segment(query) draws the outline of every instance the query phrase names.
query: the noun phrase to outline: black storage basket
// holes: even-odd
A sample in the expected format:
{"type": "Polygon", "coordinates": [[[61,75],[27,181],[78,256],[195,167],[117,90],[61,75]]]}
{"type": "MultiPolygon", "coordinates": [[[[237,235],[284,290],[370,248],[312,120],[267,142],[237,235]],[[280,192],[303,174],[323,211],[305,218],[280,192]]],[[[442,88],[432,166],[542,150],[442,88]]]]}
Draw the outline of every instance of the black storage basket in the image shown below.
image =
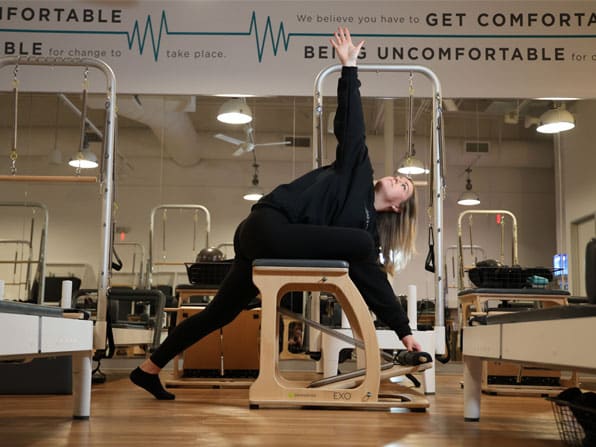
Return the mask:
{"type": "Polygon", "coordinates": [[[233,261],[231,260],[226,260],[222,261],[206,262],[185,263],[189,282],[194,285],[211,288],[219,287],[230,269],[233,261]]]}
{"type": "Polygon", "coordinates": [[[477,267],[470,269],[468,274],[470,280],[476,287],[485,288],[523,288],[526,282],[526,278],[522,274],[522,269],[519,267],[507,267],[477,267]]]}
{"type": "Polygon", "coordinates": [[[551,403],[556,423],[561,439],[566,446],[583,447],[596,445],[596,408],[592,408],[579,405],[560,399],[551,397],[547,398],[551,403]]]}
{"type": "Polygon", "coordinates": [[[470,280],[476,287],[483,288],[520,289],[528,286],[528,278],[535,275],[543,277],[550,281],[554,278],[550,269],[539,267],[529,268],[502,266],[500,267],[476,267],[469,270],[468,275],[470,280]]]}

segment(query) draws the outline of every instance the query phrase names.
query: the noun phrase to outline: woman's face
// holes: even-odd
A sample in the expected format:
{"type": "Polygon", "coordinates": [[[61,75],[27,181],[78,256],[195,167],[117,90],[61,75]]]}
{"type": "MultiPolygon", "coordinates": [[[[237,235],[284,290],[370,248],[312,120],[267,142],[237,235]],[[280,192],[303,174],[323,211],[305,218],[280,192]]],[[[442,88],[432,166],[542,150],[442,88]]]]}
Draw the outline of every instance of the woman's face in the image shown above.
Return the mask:
{"type": "Polygon", "coordinates": [[[375,188],[376,193],[381,195],[386,202],[391,204],[395,211],[399,211],[400,205],[411,197],[414,191],[414,186],[412,181],[408,178],[404,176],[386,176],[377,181],[375,188]]]}

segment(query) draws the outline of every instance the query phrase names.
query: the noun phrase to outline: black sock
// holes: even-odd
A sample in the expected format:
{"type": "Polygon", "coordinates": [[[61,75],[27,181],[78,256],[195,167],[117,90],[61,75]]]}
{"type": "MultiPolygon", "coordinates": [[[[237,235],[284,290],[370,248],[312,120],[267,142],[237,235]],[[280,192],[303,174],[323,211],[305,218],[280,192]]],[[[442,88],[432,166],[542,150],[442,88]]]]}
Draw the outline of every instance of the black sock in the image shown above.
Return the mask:
{"type": "Polygon", "coordinates": [[[133,383],[149,392],[158,400],[171,400],[175,399],[175,395],[166,391],[163,387],[157,374],[151,374],[144,371],[138,367],[130,373],[130,379],[133,383]]]}

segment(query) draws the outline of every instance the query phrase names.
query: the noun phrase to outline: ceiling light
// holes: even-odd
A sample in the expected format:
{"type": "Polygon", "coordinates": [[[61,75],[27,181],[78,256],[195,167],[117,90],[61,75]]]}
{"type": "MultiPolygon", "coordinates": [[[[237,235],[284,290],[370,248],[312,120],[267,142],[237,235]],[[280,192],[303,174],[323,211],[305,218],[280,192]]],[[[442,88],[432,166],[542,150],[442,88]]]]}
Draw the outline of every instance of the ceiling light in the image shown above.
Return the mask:
{"type": "Polygon", "coordinates": [[[262,189],[258,187],[251,187],[243,197],[244,200],[251,201],[256,201],[260,200],[263,196],[264,195],[262,189]]]}
{"type": "Polygon", "coordinates": [[[254,172],[252,180],[252,185],[247,192],[243,195],[243,199],[249,201],[258,201],[263,197],[264,193],[262,189],[261,189],[259,185],[258,170],[259,164],[257,163],[255,151],[253,151],[253,164],[254,172]]]}
{"type": "Polygon", "coordinates": [[[98,167],[98,163],[97,156],[93,152],[86,148],[85,150],[78,152],[75,157],[70,160],[69,163],[70,166],[80,169],[90,169],[98,167]]]}
{"type": "Polygon", "coordinates": [[[478,195],[472,191],[472,186],[470,177],[471,169],[469,166],[465,171],[467,172],[466,190],[461,195],[457,203],[464,206],[474,206],[480,204],[480,200],[478,195]]]}
{"type": "Polygon", "coordinates": [[[244,98],[234,98],[223,103],[218,112],[217,119],[221,122],[229,124],[246,124],[252,121],[252,113],[244,98]]]}
{"type": "Polygon", "coordinates": [[[408,175],[417,175],[427,173],[430,171],[425,168],[424,164],[419,160],[413,156],[408,155],[403,161],[397,171],[401,174],[408,175]]]}
{"type": "Polygon", "coordinates": [[[413,94],[413,78],[412,73],[410,73],[409,82],[409,93],[407,107],[408,107],[407,134],[407,150],[404,158],[397,170],[398,173],[405,175],[418,175],[431,172],[426,169],[422,161],[418,160],[415,156],[416,152],[414,147],[413,136],[414,131],[413,126],[414,121],[413,116],[414,99],[413,94]]]}
{"type": "Polygon", "coordinates": [[[573,115],[562,106],[544,112],[541,116],[538,123],[537,132],[549,134],[557,133],[575,128],[575,121],[573,115]]]}
{"type": "Polygon", "coordinates": [[[549,101],[559,101],[557,102],[566,101],[575,101],[580,99],[582,98],[574,97],[540,97],[535,99],[538,99],[536,100],[549,101]]]}
{"type": "Polygon", "coordinates": [[[232,98],[247,98],[251,97],[251,98],[256,96],[255,94],[237,93],[231,92],[233,93],[219,93],[214,95],[215,97],[232,98]]]}
{"type": "Polygon", "coordinates": [[[97,157],[89,148],[89,144],[87,135],[84,135],[83,140],[83,146],[75,156],[75,157],[70,159],[68,163],[71,167],[75,167],[77,170],[82,169],[92,169],[98,167],[98,161],[97,157]]]}
{"type": "Polygon", "coordinates": [[[457,203],[460,205],[467,206],[474,206],[480,204],[480,201],[478,195],[472,191],[466,191],[461,194],[461,195],[457,203]]]}

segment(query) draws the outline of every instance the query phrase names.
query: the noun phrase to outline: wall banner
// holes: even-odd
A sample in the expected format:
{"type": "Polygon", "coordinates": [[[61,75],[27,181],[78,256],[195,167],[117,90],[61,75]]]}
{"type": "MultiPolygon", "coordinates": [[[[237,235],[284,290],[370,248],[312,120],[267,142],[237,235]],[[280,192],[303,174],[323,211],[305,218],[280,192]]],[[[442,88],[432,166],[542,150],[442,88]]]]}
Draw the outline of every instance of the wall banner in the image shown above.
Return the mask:
{"type": "MultiPolygon", "coordinates": [[[[356,39],[366,40],[360,63],[381,64],[414,64],[427,66],[437,74],[442,84],[444,97],[596,97],[596,87],[593,80],[596,69],[596,1],[488,1],[476,0],[442,1],[438,0],[380,1],[201,1],[39,1],[13,0],[0,3],[0,51],[1,55],[77,57],[90,56],[101,58],[115,70],[119,93],[195,94],[312,95],[314,77],[323,68],[336,62],[328,39],[337,26],[348,26],[356,39]]],[[[76,91],[80,89],[82,75],[67,69],[57,77],[22,68],[22,89],[32,91],[76,91]]],[[[396,81],[395,74],[378,75],[378,82],[365,82],[365,94],[393,96],[407,95],[407,80],[396,81]]],[[[0,90],[11,90],[12,69],[0,71],[0,90]]]]}

